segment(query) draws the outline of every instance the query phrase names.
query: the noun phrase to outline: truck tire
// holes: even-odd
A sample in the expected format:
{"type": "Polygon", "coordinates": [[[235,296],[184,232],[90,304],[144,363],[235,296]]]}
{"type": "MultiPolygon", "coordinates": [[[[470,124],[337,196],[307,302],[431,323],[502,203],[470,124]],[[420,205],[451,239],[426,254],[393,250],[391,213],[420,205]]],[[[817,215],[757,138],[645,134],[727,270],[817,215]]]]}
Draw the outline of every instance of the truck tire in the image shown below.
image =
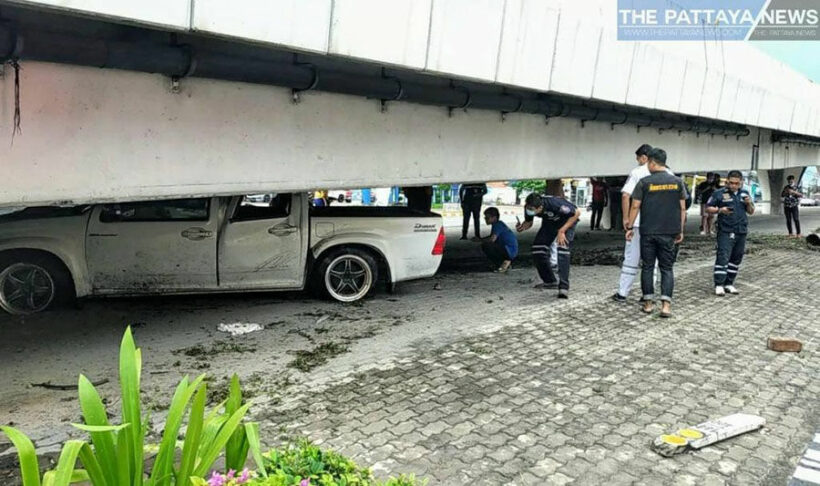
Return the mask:
{"type": "Polygon", "coordinates": [[[336,249],[332,249],[322,256],[314,274],[314,288],[322,295],[341,302],[354,302],[365,297],[373,291],[378,280],[378,263],[371,253],[363,249],[352,247],[343,247],[336,249]]]}
{"type": "Polygon", "coordinates": [[[59,259],[45,252],[25,251],[11,251],[0,256],[0,308],[12,315],[29,315],[69,303],[74,300],[75,296],[73,281],[69,272],[59,259]]]}

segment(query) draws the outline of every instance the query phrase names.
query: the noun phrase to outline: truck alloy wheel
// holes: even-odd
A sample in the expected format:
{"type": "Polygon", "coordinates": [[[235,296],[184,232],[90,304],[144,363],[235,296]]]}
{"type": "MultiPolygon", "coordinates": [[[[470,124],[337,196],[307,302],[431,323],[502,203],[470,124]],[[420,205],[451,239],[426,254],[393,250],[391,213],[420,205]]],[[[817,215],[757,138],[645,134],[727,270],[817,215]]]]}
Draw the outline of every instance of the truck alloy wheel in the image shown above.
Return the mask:
{"type": "Polygon", "coordinates": [[[346,253],[337,256],[328,264],[324,273],[324,280],[325,288],[329,295],[336,300],[344,302],[352,302],[363,298],[373,288],[375,277],[374,272],[370,262],[358,254],[352,252],[346,253]]]}
{"type": "Polygon", "coordinates": [[[49,307],[56,294],[56,285],[50,273],[41,266],[27,262],[13,263],[0,273],[0,306],[10,314],[23,315],[39,312],[49,307]]]}

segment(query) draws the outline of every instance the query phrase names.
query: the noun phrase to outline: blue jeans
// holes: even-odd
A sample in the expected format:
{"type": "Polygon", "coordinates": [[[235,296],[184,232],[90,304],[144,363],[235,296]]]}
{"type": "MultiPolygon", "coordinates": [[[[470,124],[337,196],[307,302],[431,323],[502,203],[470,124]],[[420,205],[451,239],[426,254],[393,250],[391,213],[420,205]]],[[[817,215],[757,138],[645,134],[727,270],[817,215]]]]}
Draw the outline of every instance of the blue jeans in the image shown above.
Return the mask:
{"type": "Polygon", "coordinates": [[[654,300],[654,268],[657,261],[661,276],[661,300],[671,302],[674,288],[674,278],[673,267],[676,258],[675,241],[676,235],[648,235],[642,234],[640,242],[642,267],[641,272],[641,287],[644,300],[654,300]]]}

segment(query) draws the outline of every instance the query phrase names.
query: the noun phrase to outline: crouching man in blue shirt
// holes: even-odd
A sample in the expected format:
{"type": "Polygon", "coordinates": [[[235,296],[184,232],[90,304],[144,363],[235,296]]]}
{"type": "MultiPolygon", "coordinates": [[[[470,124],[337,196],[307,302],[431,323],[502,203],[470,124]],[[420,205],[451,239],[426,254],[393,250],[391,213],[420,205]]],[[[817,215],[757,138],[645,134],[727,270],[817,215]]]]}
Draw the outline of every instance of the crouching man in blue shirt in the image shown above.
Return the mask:
{"type": "Polygon", "coordinates": [[[481,249],[499,273],[505,273],[510,267],[512,262],[516,257],[518,253],[518,243],[516,237],[506,224],[500,221],[500,214],[497,208],[491,207],[484,211],[484,215],[485,223],[491,227],[491,235],[482,240],[481,249]]]}
{"type": "Polygon", "coordinates": [[[740,171],[734,170],[729,172],[725,186],[713,192],[707,203],[706,211],[710,214],[717,214],[717,248],[714,272],[715,295],[720,296],[739,293],[734,284],[743,257],[748,229],[748,215],[754,214],[755,208],[749,192],[741,188],[743,184],[743,177],[740,171]]]}

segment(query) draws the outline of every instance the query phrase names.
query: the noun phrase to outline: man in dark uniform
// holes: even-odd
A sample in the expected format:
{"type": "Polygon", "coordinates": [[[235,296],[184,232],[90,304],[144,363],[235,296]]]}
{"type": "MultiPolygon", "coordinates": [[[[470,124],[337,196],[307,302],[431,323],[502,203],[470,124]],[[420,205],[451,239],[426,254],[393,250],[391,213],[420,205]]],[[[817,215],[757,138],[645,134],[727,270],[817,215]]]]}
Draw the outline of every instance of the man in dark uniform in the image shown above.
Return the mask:
{"type": "Polygon", "coordinates": [[[472,216],[474,223],[474,228],[475,234],[474,241],[481,241],[479,220],[483,197],[488,191],[486,184],[481,183],[479,184],[462,184],[459,190],[459,194],[463,216],[462,236],[462,240],[467,239],[468,230],[470,217],[472,216]]]}
{"type": "Polygon", "coordinates": [[[746,190],[742,189],[743,177],[740,171],[734,170],[729,172],[725,186],[715,191],[707,202],[707,211],[711,214],[717,214],[717,247],[714,273],[715,295],[720,296],[739,293],[734,284],[743,257],[748,229],[748,215],[753,214],[755,209],[752,198],[746,190]]]}
{"type": "Polygon", "coordinates": [[[676,257],[676,245],[682,242],[686,218],[686,202],[688,194],[681,179],[668,172],[666,165],[666,152],[659,148],[652,148],[647,155],[650,175],[641,179],[636,185],[631,195],[632,201],[629,217],[626,224],[626,239],[631,242],[635,235],[635,222],[640,212],[640,250],[641,264],[642,312],[651,313],[654,309],[654,269],[657,262],[661,275],[661,317],[670,317],[672,296],[674,288],[674,275],[673,268],[676,257]]]}
{"type": "Polygon", "coordinates": [[[581,211],[574,205],[565,199],[533,193],[528,196],[525,201],[525,221],[516,225],[516,229],[519,233],[532,227],[533,221],[536,216],[542,218],[542,225],[534,240],[532,247],[532,254],[536,268],[542,281],[536,288],[548,289],[557,287],[559,291],[558,298],[569,298],[569,292],[570,250],[575,231],[575,227],[581,215],[581,211]],[[550,265],[550,246],[555,239],[557,244],[559,281],[556,279],[550,265]]]}
{"type": "Polygon", "coordinates": [[[432,195],[433,193],[432,186],[421,186],[417,187],[402,187],[403,191],[407,200],[407,205],[409,209],[425,213],[429,213],[432,205],[432,195]]]}

